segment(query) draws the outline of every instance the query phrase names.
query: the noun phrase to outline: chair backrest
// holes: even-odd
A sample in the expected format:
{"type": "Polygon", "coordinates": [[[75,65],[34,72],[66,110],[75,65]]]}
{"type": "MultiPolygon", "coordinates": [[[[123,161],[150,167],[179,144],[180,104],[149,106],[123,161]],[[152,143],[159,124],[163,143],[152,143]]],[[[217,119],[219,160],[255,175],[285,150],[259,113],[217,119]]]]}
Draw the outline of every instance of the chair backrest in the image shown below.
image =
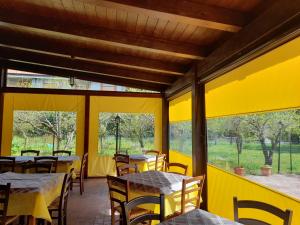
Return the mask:
{"type": "Polygon", "coordinates": [[[128,202],[129,185],[129,181],[121,179],[117,177],[107,175],[107,181],[109,189],[110,199],[111,203],[111,207],[114,208],[115,206],[115,204],[120,205],[124,201],[128,202]]]}
{"type": "Polygon", "coordinates": [[[188,166],[180,163],[166,163],[166,172],[174,173],[176,174],[187,175],[187,172],[188,166]],[[179,168],[179,171],[182,171],[182,173],[178,172],[178,169],[175,171],[174,172],[171,168],[179,168]]]}
{"type": "Polygon", "coordinates": [[[56,173],[57,169],[57,167],[58,157],[52,156],[44,156],[40,157],[35,157],[34,160],[35,163],[50,164],[52,164],[52,168],[51,172],[54,173],[56,173]]]}
{"type": "Polygon", "coordinates": [[[123,164],[125,165],[121,165],[117,167],[117,173],[119,176],[123,176],[123,175],[132,173],[136,173],[140,172],[138,170],[137,164],[123,164]]]}
{"type": "Polygon", "coordinates": [[[12,184],[8,183],[5,185],[0,185],[0,224],[2,225],[6,224],[5,221],[6,223],[7,210],[9,198],[10,189],[11,185],[12,184]]]}
{"type": "Polygon", "coordinates": [[[165,154],[155,155],[155,160],[148,160],[147,163],[148,170],[165,171],[165,162],[166,156],[165,154]]]}
{"type": "Polygon", "coordinates": [[[118,167],[125,164],[129,164],[130,160],[129,155],[121,154],[115,154],[114,156],[115,164],[116,168],[117,176],[121,176],[118,173],[118,167]]]}
{"type": "Polygon", "coordinates": [[[147,155],[159,155],[160,153],[160,151],[156,150],[148,150],[144,151],[144,154],[147,155]]]}
{"type": "Polygon", "coordinates": [[[122,207],[123,225],[132,225],[139,224],[146,221],[153,220],[159,220],[161,223],[164,219],[164,213],[165,215],[164,208],[164,196],[162,193],[159,197],[157,196],[146,196],[138,197],[128,202],[122,202],[122,207]],[[131,210],[142,204],[158,204],[160,207],[160,212],[159,214],[150,212],[142,215],[140,215],[131,220],[130,219],[130,214],[131,210]]]}
{"type": "Polygon", "coordinates": [[[25,155],[34,156],[39,156],[40,152],[39,150],[21,150],[21,156],[25,155]]]}
{"type": "Polygon", "coordinates": [[[185,213],[186,211],[187,204],[190,203],[195,206],[193,207],[196,208],[200,208],[201,196],[202,191],[205,179],[205,175],[201,175],[203,176],[198,176],[190,178],[184,179],[183,178],[182,185],[181,205],[181,214],[185,213]]]}
{"type": "Polygon", "coordinates": [[[58,216],[63,222],[63,218],[67,216],[67,211],[68,199],[70,191],[72,181],[72,177],[74,169],[73,167],[70,171],[70,173],[65,174],[61,191],[58,213],[59,214],[58,216]]]}
{"type": "Polygon", "coordinates": [[[35,173],[51,173],[53,170],[53,164],[48,162],[46,163],[34,163],[30,162],[30,163],[23,164],[22,167],[22,173],[27,173],[29,171],[30,173],[30,170],[34,170],[35,173]]]}
{"type": "Polygon", "coordinates": [[[71,156],[71,151],[63,150],[55,150],[57,151],[53,151],[52,155],[53,153],[53,156],[61,156],[66,155],[67,156],[71,156]]]}
{"type": "Polygon", "coordinates": [[[165,164],[166,156],[165,154],[161,154],[157,156],[156,155],[155,170],[158,171],[165,171],[165,164]]]}
{"type": "Polygon", "coordinates": [[[262,225],[272,225],[268,223],[263,221],[252,218],[239,218],[238,209],[242,208],[255,209],[261,210],[267,212],[276,216],[283,220],[283,225],[290,225],[292,220],[292,211],[287,209],[285,211],[278,208],[272,205],[262,202],[250,200],[238,200],[237,197],[233,197],[234,213],[234,220],[241,223],[245,224],[262,225]]]}
{"type": "Polygon", "coordinates": [[[9,172],[14,172],[15,170],[15,157],[5,156],[0,156],[0,173],[9,172]]]}
{"type": "Polygon", "coordinates": [[[85,153],[82,158],[81,162],[80,173],[80,177],[84,178],[82,177],[84,177],[84,172],[87,162],[88,157],[88,153],[85,153]]]}

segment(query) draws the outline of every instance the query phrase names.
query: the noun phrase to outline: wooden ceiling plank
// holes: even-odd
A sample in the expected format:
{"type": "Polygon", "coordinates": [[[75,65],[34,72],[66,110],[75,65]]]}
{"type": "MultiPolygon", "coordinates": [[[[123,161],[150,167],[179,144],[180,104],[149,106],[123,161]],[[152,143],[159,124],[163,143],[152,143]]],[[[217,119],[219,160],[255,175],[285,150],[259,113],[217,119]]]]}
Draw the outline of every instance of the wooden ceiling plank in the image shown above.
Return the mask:
{"type": "Polygon", "coordinates": [[[91,62],[83,61],[85,60],[75,59],[65,57],[49,55],[33,52],[13,48],[3,47],[0,46],[0,57],[7,59],[42,65],[44,65],[61,68],[72,70],[76,70],[85,72],[89,72],[102,75],[105,75],[109,77],[120,77],[132,80],[136,80],[145,81],[153,83],[157,83],[169,85],[175,81],[176,77],[167,76],[163,74],[145,72],[129,69],[120,68],[115,66],[108,65],[91,62]]]}
{"type": "Polygon", "coordinates": [[[21,48],[30,49],[38,51],[70,56],[75,56],[76,58],[80,58],[93,61],[99,61],[108,63],[119,64],[120,66],[138,68],[142,70],[163,72],[177,75],[181,75],[187,70],[186,66],[180,64],[163,62],[164,61],[143,58],[113,53],[108,52],[91,47],[79,41],[76,42],[63,39],[54,39],[51,37],[43,35],[33,35],[29,33],[25,32],[19,32],[13,29],[7,29],[7,27],[2,27],[0,22],[0,34],[7,38],[0,39],[0,44],[12,46],[21,48]]]}
{"type": "MultiPolygon", "coordinates": [[[[110,0],[106,1],[102,0],[84,0],[85,1],[91,4],[104,6],[107,7],[121,9],[125,10],[129,12],[133,12],[149,16],[163,19],[171,21],[175,21],[196,26],[204,27],[212,29],[216,29],[231,32],[237,32],[247,23],[248,19],[243,13],[236,11],[232,10],[191,1],[183,0],[174,2],[174,0],[150,0],[146,1],[134,0],[110,0]]],[[[83,0],[78,0],[76,1],[83,1],[83,0]]]]}
{"type": "MultiPolygon", "coordinates": [[[[189,59],[202,59],[207,56],[208,52],[206,47],[189,43],[179,42],[152,37],[142,34],[134,34],[127,32],[109,29],[101,27],[96,27],[88,25],[84,25],[79,23],[74,23],[67,21],[63,22],[59,20],[51,19],[44,17],[45,18],[32,14],[19,13],[16,8],[9,10],[0,7],[0,21],[5,22],[7,26],[15,26],[16,30],[18,25],[20,29],[26,29],[26,27],[35,28],[37,32],[44,32],[48,31],[61,36],[64,35],[67,37],[72,36],[74,37],[79,36],[93,39],[105,44],[108,45],[155,53],[171,56],[189,59]]],[[[142,18],[139,14],[139,19],[142,18]]]]}
{"type": "Polygon", "coordinates": [[[13,69],[31,72],[57,76],[68,77],[73,76],[78,79],[110,84],[119,85],[123,86],[143,89],[157,91],[163,91],[168,85],[150,83],[142,81],[128,80],[128,79],[113,77],[109,77],[97,74],[90,73],[78,71],[73,71],[61,68],[57,68],[31,64],[27,63],[20,62],[16,62],[4,60],[0,60],[0,64],[8,68],[13,69]]]}

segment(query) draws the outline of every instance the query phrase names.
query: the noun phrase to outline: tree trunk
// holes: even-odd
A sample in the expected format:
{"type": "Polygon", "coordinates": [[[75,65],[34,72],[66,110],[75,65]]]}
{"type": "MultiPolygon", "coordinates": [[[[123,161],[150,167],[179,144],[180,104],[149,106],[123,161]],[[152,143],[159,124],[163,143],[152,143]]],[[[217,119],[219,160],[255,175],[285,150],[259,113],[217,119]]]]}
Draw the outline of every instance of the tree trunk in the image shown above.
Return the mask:
{"type": "Polygon", "coordinates": [[[259,140],[262,147],[263,152],[265,160],[265,165],[269,165],[272,166],[273,158],[273,152],[272,150],[268,150],[267,145],[266,147],[265,138],[263,137],[261,137],[260,140],[259,140]]]}
{"type": "Polygon", "coordinates": [[[143,136],[142,138],[140,135],[138,139],[140,140],[138,140],[140,144],[140,147],[143,148],[144,148],[143,136]]]}

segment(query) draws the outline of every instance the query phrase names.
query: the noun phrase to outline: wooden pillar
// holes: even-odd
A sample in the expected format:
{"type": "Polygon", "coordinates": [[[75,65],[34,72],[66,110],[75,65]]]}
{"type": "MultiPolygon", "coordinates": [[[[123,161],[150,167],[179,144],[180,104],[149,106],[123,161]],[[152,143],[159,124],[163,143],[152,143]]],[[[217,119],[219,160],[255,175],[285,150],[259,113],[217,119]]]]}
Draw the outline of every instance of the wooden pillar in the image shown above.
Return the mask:
{"type": "Polygon", "coordinates": [[[165,94],[162,99],[162,153],[163,153],[167,155],[167,160],[169,163],[169,102],[166,97],[165,94]]]}
{"type": "MultiPolygon", "coordinates": [[[[85,114],[84,127],[84,154],[87,153],[88,153],[89,147],[89,126],[90,108],[90,96],[91,95],[87,94],[85,96],[85,109],[84,116],[85,114]]],[[[84,173],[85,178],[89,177],[88,176],[88,166],[89,162],[87,158],[87,162],[84,173]]]]}
{"type": "Polygon", "coordinates": [[[201,209],[207,210],[207,151],[206,132],[206,128],[205,105],[205,86],[202,82],[200,85],[197,81],[197,72],[195,71],[194,77],[192,85],[192,140],[193,172],[193,176],[201,175],[205,175],[206,179],[203,190],[202,195],[203,202],[201,204],[201,209]]]}
{"type": "Polygon", "coordinates": [[[4,89],[6,86],[6,80],[7,70],[5,68],[1,68],[0,66],[1,71],[0,84],[0,154],[1,156],[2,144],[2,130],[3,118],[4,102],[4,89]]]}

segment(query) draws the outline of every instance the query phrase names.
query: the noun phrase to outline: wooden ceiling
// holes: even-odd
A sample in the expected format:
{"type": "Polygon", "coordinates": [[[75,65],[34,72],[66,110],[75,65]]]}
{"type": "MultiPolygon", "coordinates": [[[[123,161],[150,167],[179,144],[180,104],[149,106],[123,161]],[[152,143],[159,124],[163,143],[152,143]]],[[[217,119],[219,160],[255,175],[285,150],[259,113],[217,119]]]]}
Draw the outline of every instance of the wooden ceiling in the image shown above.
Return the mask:
{"type": "Polygon", "coordinates": [[[194,64],[202,62],[226,41],[232,38],[277,0],[149,0],[113,0],[109,1],[95,0],[0,0],[0,53],[1,63],[10,68],[61,76],[75,76],[82,79],[162,91],[169,87],[184,76],[194,64]]]}

